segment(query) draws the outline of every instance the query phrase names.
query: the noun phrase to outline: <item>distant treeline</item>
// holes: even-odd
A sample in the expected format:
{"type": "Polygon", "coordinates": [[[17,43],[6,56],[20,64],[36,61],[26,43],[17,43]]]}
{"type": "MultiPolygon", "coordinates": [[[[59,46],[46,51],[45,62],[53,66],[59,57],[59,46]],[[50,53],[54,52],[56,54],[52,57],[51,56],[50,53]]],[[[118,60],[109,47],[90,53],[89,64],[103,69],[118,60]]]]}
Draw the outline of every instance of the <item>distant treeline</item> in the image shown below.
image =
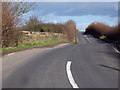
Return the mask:
{"type": "Polygon", "coordinates": [[[76,25],[74,21],[72,20],[68,20],[67,22],[60,24],[62,23],[55,23],[57,24],[49,23],[44,23],[38,20],[38,18],[34,17],[30,17],[29,21],[27,21],[25,25],[20,28],[20,30],[24,31],[37,32],[47,32],[58,33],[62,33],[68,35],[69,40],[72,41],[75,36],[76,38],[76,33],[77,29],[76,31],[76,25]]]}
{"type": "Polygon", "coordinates": [[[98,38],[101,38],[99,37],[104,36],[104,39],[103,40],[110,42],[116,43],[119,47],[120,43],[120,24],[116,26],[113,26],[111,27],[102,23],[100,23],[96,22],[98,23],[93,23],[89,25],[86,29],[85,34],[90,34],[98,38]]]}

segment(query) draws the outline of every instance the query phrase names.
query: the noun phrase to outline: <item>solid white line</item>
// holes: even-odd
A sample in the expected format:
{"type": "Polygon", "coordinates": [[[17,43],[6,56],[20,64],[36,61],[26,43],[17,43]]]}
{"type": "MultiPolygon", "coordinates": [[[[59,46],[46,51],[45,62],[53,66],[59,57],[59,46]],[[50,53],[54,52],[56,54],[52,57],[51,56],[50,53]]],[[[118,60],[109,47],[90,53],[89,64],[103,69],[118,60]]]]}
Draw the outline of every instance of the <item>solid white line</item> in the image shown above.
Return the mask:
{"type": "Polygon", "coordinates": [[[71,84],[73,88],[79,88],[77,84],[76,84],[71,72],[70,68],[71,66],[71,61],[67,61],[66,69],[68,78],[70,83],[71,84]]]}
{"type": "Polygon", "coordinates": [[[89,42],[92,43],[92,41],[88,39],[86,35],[84,35],[89,42]]]}
{"type": "Polygon", "coordinates": [[[114,50],[118,53],[120,53],[116,48],[112,46],[114,50]]]}
{"type": "Polygon", "coordinates": [[[14,54],[15,53],[11,53],[4,56],[9,56],[14,54]]]}

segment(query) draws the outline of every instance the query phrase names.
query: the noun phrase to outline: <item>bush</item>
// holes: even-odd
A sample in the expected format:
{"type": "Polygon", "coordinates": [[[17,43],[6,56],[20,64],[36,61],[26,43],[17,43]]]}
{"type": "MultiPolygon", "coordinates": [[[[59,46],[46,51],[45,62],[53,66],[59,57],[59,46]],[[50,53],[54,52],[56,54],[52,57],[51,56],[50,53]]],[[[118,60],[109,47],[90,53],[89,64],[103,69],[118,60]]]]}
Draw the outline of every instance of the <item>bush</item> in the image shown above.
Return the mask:
{"type": "Polygon", "coordinates": [[[100,23],[93,23],[89,25],[86,29],[85,34],[90,34],[98,38],[103,35],[104,35],[104,33],[108,31],[109,29],[110,31],[110,27],[107,25],[100,23]]]}
{"type": "Polygon", "coordinates": [[[67,35],[69,39],[69,41],[72,41],[75,36],[76,38],[76,31],[77,33],[75,22],[72,20],[68,20],[66,23],[62,24],[56,23],[58,24],[46,23],[47,24],[39,22],[37,18],[35,16],[34,18],[30,18],[30,19],[26,24],[26,25],[22,27],[22,30],[27,31],[25,30],[29,31],[33,32],[31,31],[36,32],[36,31],[39,32],[47,32],[58,33],[62,33],[67,35]]]}
{"type": "Polygon", "coordinates": [[[100,36],[100,39],[105,39],[107,37],[105,36],[100,36]]]}
{"type": "Polygon", "coordinates": [[[22,17],[22,15],[30,11],[32,6],[32,4],[25,2],[16,2],[18,3],[14,2],[2,2],[2,47],[6,47],[10,46],[10,44],[17,41],[18,35],[19,34],[16,28],[17,24],[18,26],[20,22],[20,17],[22,17]]]}
{"type": "Polygon", "coordinates": [[[100,23],[93,23],[89,25],[86,29],[85,34],[90,34],[103,40],[110,43],[115,43],[120,49],[120,24],[117,26],[111,27],[107,25],[100,23]]]}
{"type": "Polygon", "coordinates": [[[120,27],[120,23],[118,26],[112,27],[109,26],[101,23],[93,23],[89,25],[86,29],[85,34],[90,34],[94,36],[100,38],[98,37],[105,36],[110,39],[113,40],[120,40],[120,30],[118,28],[120,27]]]}

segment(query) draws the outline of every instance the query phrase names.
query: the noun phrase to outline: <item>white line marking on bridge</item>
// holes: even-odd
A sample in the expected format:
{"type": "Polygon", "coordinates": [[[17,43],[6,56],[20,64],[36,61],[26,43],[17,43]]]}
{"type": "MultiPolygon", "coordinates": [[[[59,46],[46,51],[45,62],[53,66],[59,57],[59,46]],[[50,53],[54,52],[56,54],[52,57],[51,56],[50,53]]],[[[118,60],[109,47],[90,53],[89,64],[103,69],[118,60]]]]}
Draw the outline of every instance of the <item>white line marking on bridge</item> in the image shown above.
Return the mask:
{"type": "Polygon", "coordinates": [[[118,53],[120,53],[116,48],[112,46],[114,50],[118,53]]]}
{"type": "Polygon", "coordinates": [[[92,41],[88,39],[89,38],[85,35],[84,35],[89,42],[92,43],[92,41]]]}
{"type": "Polygon", "coordinates": [[[70,83],[71,84],[73,88],[79,88],[74,79],[72,75],[71,71],[70,67],[71,69],[71,61],[67,61],[66,69],[68,78],[70,83]]]}

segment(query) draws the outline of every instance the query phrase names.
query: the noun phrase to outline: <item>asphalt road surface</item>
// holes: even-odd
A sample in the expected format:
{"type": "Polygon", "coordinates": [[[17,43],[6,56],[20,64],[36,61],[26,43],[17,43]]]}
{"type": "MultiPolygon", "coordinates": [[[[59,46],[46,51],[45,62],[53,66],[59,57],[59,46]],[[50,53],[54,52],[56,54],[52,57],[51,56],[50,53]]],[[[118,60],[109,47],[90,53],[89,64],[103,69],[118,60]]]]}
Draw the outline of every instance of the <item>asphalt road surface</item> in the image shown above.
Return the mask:
{"type": "Polygon", "coordinates": [[[2,83],[3,88],[118,88],[118,75],[119,70],[118,63],[119,53],[114,49],[112,45],[99,40],[91,36],[87,35],[83,35],[83,34],[79,32],[77,36],[78,42],[78,44],[66,44],[57,46],[53,48],[38,48],[22,51],[9,54],[5,56],[3,56],[3,60],[2,65],[3,65],[2,70],[3,70],[2,75],[3,75],[2,79],[3,85],[2,83]]]}

